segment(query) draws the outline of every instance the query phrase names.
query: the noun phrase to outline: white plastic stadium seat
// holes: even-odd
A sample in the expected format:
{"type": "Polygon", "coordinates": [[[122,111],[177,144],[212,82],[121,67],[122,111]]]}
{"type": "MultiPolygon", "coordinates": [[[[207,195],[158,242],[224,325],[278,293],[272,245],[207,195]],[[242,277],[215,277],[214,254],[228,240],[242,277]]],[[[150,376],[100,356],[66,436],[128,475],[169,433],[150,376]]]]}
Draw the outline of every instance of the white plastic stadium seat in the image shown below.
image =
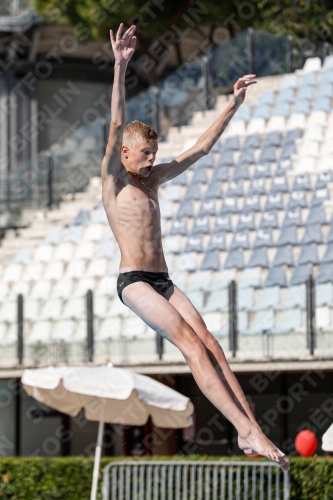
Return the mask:
{"type": "Polygon", "coordinates": [[[95,342],[114,339],[119,338],[122,331],[122,319],[118,317],[114,317],[110,318],[105,318],[101,320],[97,320],[97,325],[95,335],[95,342]]]}
{"type": "Polygon", "coordinates": [[[85,229],[83,235],[83,240],[86,241],[99,241],[103,238],[105,226],[101,224],[91,223],[85,229]]]}
{"type": "Polygon", "coordinates": [[[321,59],[318,57],[311,57],[307,58],[302,69],[302,73],[308,73],[316,71],[319,71],[321,68],[321,59]]]}
{"type": "Polygon", "coordinates": [[[34,262],[25,266],[22,277],[23,280],[28,282],[29,281],[33,281],[37,282],[41,279],[43,275],[43,271],[46,265],[40,262],[34,262]]]}
{"type": "Polygon", "coordinates": [[[22,277],[23,272],[23,268],[22,264],[8,264],[4,269],[3,275],[2,277],[3,281],[7,282],[13,282],[18,281],[23,278],[22,277]]]}
{"type": "Polygon", "coordinates": [[[33,260],[39,262],[50,262],[53,257],[54,250],[54,246],[50,244],[40,244],[35,247],[35,251],[33,256],[33,260]]]}
{"type": "Polygon", "coordinates": [[[137,316],[135,315],[124,318],[122,327],[121,336],[124,336],[128,338],[134,338],[143,337],[147,331],[147,324],[143,322],[143,320],[137,316]]]}
{"type": "Polygon", "coordinates": [[[106,275],[109,262],[106,258],[102,258],[100,259],[96,259],[89,262],[86,272],[86,276],[89,277],[102,277],[106,275]]]}
{"type": "Polygon", "coordinates": [[[61,261],[68,262],[73,258],[75,245],[73,243],[67,242],[68,243],[62,242],[64,243],[61,243],[55,248],[53,257],[52,261],[61,261]]]}
{"type": "Polygon", "coordinates": [[[57,280],[61,278],[64,274],[64,262],[58,261],[54,262],[51,262],[47,265],[46,266],[43,275],[44,278],[49,280],[54,279],[52,280],[57,280]]]}
{"type": "Polygon", "coordinates": [[[86,302],[82,296],[77,298],[70,298],[65,302],[63,310],[59,319],[86,319],[86,302]]]}
{"type": "Polygon", "coordinates": [[[91,260],[93,257],[95,252],[96,246],[97,245],[93,242],[80,242],[77,246],[76,251],[74,257],[77,260],[86,259],[91,260]]]}
{"type": "Polygon", "coordinates": [[[42,307],[42,301],[39,299],[32,299],[28,297],[26,297],[24,301],[24,319],[33,321],[37,320],[40,316],[42,307]]]}
{"type": "Polygon", "coordinates": [[[42,281],[37,281],[32,287],[30,293],[30,297],[35,299],[42,298],[44,299],[50,295],[51,291],[51,281],[49,280],[40,280],[42,281]]]}
{"type": "Polygon", "coordinates": [[[51,326],[52,326],[50,321],[43,321],[39,320],[32,323],[30,328],[25,337],[25,342],[29,345],[33,345],[39,343],[43,343],[47,344],[50,343],[51,337],[51,326]]]}
{"type": "Polygon", "coordinates": [[[49,298],[45,300],[44,301],[41,308],[40,319],[45,320],[54,319],[58,319],[61,315],[63,307],[63,300],[60,298],[53,297],[55,298],[49,298]]]}

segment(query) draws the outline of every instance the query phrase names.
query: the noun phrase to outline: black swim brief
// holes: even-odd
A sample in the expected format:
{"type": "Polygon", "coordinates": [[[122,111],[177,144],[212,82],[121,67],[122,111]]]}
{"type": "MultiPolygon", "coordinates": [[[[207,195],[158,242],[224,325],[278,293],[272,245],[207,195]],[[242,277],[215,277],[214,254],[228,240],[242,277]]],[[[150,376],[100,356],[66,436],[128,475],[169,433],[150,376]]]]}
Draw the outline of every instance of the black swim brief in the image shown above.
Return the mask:
{"type": "Polygon", "coordinates": [[[122,296],[122,292],[124,287],[132,283],[140,281],[148,283],[153,287],[153,289],[161,295],[164,295],[165,293],[173,283],[169,276],[167,272],[156,272],[136,270],[119,274],[117,281],[117,292],[120,299],[123,303],[122,296]]]}

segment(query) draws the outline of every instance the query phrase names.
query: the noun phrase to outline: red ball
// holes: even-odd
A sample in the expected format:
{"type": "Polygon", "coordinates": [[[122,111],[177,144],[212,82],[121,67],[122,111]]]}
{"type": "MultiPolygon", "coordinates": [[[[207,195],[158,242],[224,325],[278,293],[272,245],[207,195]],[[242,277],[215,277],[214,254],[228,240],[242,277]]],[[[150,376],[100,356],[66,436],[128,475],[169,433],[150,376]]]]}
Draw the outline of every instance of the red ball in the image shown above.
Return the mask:
{"type": "Polygon", "coordinates": [[[306,457],[312,456],[315,452],[317,448],[318,442],[316,435],[312,431],[308,430],[303,430],[296,435],[295,442],[295,447],[298,453],[303,456],[306,457]]]}

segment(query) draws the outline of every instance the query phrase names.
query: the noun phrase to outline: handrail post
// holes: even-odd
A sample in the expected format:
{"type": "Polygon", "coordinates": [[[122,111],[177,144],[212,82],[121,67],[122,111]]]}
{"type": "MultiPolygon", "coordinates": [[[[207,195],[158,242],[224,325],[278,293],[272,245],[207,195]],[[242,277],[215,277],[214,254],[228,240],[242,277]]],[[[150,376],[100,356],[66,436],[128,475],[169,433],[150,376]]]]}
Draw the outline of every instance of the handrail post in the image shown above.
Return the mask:
{"type": "Polygon", "coordinates": [[[311,274],[306,281],[306,303],[307,325],[307,346],[311,355],[314,355],[314,350],[316,346],[315,321],[315,288],[314,279],[311,274]]]}
{"type": "Polygon", "coordinates": [[[236,283],[233,279],[229,284],[228,290],[229,292],[229,348],[232,353],[232,357],[235,357],[238,346],[237,345],[237,288],[236,283]]]}
{"type": "Polygon", "coordinates": [[[94,352],[94,334],[93,321],[94,317],[93,310],[93,293],[90,289],[87,291],[86,300],[87,324],[87,357],[89,362],[93,362],[94,352]]]}

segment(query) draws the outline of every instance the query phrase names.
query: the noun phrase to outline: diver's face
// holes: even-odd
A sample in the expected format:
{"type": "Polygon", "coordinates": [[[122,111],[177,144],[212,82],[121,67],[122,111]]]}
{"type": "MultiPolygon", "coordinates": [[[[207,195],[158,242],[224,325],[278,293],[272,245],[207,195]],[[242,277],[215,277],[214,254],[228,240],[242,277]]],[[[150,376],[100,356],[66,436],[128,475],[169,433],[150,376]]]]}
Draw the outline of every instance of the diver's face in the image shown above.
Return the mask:
{"type": "Polygon", "coordinates": [[[155,161],[158,148],[158,140],[148,140],[142,139],[128,146],[122,145],[122,151],[124,159],[124,164],[128,167],[134,172],[142,177],[148,177],[152,170],[153,165],[155,161]]]}

